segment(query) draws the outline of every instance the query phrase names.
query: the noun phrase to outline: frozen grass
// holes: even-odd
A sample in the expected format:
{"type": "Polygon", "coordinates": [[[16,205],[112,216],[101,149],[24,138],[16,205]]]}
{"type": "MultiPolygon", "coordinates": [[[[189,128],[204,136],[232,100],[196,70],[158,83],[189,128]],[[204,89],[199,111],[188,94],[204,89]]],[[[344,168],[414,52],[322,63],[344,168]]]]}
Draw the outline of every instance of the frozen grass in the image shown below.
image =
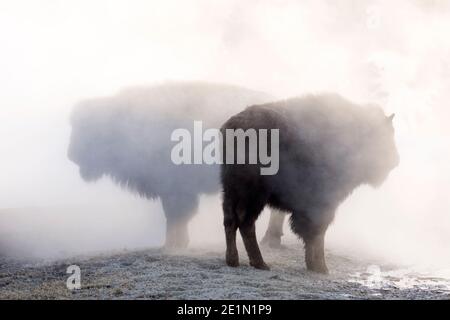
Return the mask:
{"type": "Polygon", "coordinates": [[[223,248],[213,247],[190,249],[184,252],[167,253],[159,249],[151,249],[135,251],[125,251],[89,257],[78,257],[65,260],[32,262],[3,259],[0,265],[0,299],[7,299],[390,299],[450,299],[449,281],[443,279],[421,276],[412,272],[396,272],[397,268],[390,266],[369,267],[372,263],[359,261],[327,252],[327,258],[331,274],[327,276],[312,273],[305,270],[303,259],[303,251],[299,245],[292,244],[281,250],[263,248],[263,254],[267,262],[271,267],[271,271],[260,271],[249,267],[243,248],[240,248],[241,258],[241,266],[237,268],[226,267],[223,256],[223,248]],[[66,268],[73,264],[80,265],[82,278],[80,290],[71,291],[66,288],[66,268]]]}

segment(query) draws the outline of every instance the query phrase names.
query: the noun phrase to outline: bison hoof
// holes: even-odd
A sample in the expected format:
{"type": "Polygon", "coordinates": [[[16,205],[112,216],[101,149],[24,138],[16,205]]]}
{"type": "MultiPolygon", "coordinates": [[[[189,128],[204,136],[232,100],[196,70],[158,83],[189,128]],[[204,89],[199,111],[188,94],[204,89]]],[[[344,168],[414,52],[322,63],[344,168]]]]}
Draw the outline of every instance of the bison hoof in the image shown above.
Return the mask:
{"type": "Polygon", "coordinates": [[[238,267],[239,265],[239,264],[238,260],[228,260],[227,258],[226,263],[229,267],[238,267]]]}
{"type": "Polygon", "coordinates": [[[188,238],[178,237],[176,238],[170,238],[166,239],[166,241],[163,247],[164,251],[172,251],[183,250],[187,248],[188,246],[189,241],[188,238]]]}
{"type": "Polygon", "coordinates": [[[328,273],[329,275],[329,271],[326,265],[319,265],[315,266],[311,266],[307,268],[310,271],[318,273],[327,275],[328,273]]]}
{"type": "Polygon", "coordinates": [[[226,264],[231,267],[238,267],[239,265],[239,259],[237,255],[226,255],[226,264]]]}
{"type": "Polygon", "coordinates": [[[250,265],[255,268],[261,270],[270,270],[269,266],[266,263],[262,262],[256,263],[250,262],[250,265]]]}

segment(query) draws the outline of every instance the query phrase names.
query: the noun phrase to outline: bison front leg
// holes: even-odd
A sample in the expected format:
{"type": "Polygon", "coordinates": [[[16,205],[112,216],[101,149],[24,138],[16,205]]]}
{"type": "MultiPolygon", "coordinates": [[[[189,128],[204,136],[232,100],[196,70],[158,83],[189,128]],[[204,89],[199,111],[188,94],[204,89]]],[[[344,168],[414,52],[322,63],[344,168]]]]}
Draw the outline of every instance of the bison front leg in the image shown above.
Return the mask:
{"type": "Polygon", "coordinates": [[[328,274],[328,269],[326,265],[324,251],[324,240],[325,232],[314,235],[310,238],[304,239],[305,243],[305,257],[306,265],[308,270],[324,274],[328,274]]]}
{"type": "Polygon", "coordinates": [[[179,221],[176,219],[167,219],[166,226],[166,238],[165,242],[164,247],[168,249],[175,248],[186,248],[189,242],[188,227],[188,222],[184,221],[179,221]]]}
{"type": "Polygon", "coordinates": [[[325,233],[332,219],[332,215],[327,215],[315,216],[313,221],[308,214],[303,212],[294,212],[291,217],[291,224],[293,231],[301,237],[305,244],[305,261],[308,270],[326,274],[328,273],[328,269],[326,265],[324,251],[324,243],[325,233]]]}
{"type": "Polygon", "coordinates": [[[179,195],[173,195],[161,197],[162,205],[166,218],[166,239],[164,247],[167,248],[186,248],[189,242],[188,227],[188,223],[197,210],[198,204],[198,197],[193,195],[179,195]]]}
{"type": "Polygon", "coordinates": [[[286,215],[284,212],[274,209],[272,209],[271,212],[268,228],[260,244],[267,245],[272,248],[281,248],[281,237],[283,234],[283,226],[286,215]]]}

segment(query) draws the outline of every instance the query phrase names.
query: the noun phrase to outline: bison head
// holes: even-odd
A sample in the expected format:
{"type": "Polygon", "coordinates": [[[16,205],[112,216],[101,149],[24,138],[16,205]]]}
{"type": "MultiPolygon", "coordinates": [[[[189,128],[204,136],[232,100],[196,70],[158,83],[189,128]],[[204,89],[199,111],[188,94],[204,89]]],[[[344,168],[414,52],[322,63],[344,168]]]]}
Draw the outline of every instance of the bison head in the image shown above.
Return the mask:
{"type": "Polygon", "coordinates": [[[362,130],[361,135],[363,147],[361,148],[362,152],[356,154],[364,164],[364,174],[367,183],[374,187],[380,186],[385,180],[389,174],[399,163],[399,155],[396,147],[394,135],[394,128],[393,124],[394,114],[388,117],[384,115],[380,108],[372,108],[372,112],[368,126],[362,130]]]}
{"type": "Polygon", "coordinates": [[[70,160],[79,166],[79,171],[81,176],[84,180],[89,182],[97,180],[107,173],[114,161],[115,156],[114,151],[114,144],[117,137],[114,132],[114,123],[117,119],[114,115],[114,107],[106,102],[108,101],[97,99],[99,100],[86,101],[79,104],[74,108],[71,119],[71,126],[72,128],[70,142],[68,150],[68,156],[70,160]]]}

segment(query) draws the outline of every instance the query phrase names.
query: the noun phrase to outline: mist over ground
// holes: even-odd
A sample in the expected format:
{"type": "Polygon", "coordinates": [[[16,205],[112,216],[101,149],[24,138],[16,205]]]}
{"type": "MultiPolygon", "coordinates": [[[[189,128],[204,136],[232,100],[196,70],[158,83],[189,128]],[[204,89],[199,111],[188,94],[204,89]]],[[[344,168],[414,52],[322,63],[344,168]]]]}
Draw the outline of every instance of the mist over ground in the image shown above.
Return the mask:
{"type": "MultiPolygon", "coordinates": [[[[336,92],[359,103],[374,102],[381,105],[386,113],[395,112],[396,138],[402,163],[377,191],[367,187],[359,188],[341,207],[326,239],[327,248],[340,252],[396,263],[427,266],[443,270],[450,269],[450,200],[447,194],[450,187],[449,117],[450,79],[450,1],[444,1],[214,1],[46,1],[19,1],[0,1],[0,86],[0,209],[0,250],[9,255],[39,258],[50,258],[97,251],[162,245],[164,235],[164,217],[159,203],[146,201],[116,187],[107,178],[93,184],[85,184],[78,175],[78,168],[66,156],[70,130],[68,118],[74,104],[85,98],[114,94],[123,87],[150,85],[171,80],[197,80],[235,84],[285,97],[317,92],[336,92]]],[[[219,196],[202,197],[200,212],[190,223],[191,246],[223,245],[222,214],[219,196]]],[[[258,222],[258,235],[262,237],[267,221],[265,217],[258,222]]],[[[294,239],[286,225],[287,238],[294,239]]]]}

